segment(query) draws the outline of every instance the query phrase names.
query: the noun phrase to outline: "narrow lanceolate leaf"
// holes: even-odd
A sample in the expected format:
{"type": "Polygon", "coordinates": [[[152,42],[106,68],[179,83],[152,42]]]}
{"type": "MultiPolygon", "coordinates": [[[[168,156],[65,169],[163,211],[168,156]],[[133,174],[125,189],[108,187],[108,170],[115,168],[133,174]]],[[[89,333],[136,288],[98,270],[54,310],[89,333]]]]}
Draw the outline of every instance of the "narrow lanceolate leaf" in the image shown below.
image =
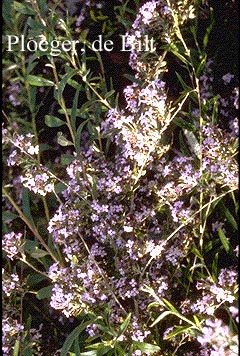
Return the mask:
{"type": "MultiPolygon", "coordinates": [[[[61,350],[61,352],[60,356],[67,356],[69,355],[68,351],[69,352],[72,346],[75,341],[79,336],[85,329],[89,324],[93,323],[93,321],[91,320],[89,321],[84,322],[86,323],[81,324],[74,329],[68,336],[65,341],[61,350]]],[[[87,355],[87,353],[82,353],[82,355],[87,355]]],[[[96,355],[96,350],[95,352],[94,350],[95,354],[92,354],[92,355],[96,355]]],[[[89,356],[91,355],[90,353],[89,352],[89,356]]]]}
{"type": "Polygon", "coordinates": [[[170,311],[166,311],[162,313],[161,312],[161,316],[160,314],[155,321],[149,326],[152,327],[158,323],[162,320],[168,315],[172,314],[172,312],[170,311]]]}
{"type": "Polygon", "coordinates": [[[189,334],[189,330],[191,334],[191,327],[187,326],[179,326],[177,327],[170,333],[166,336],[165,337],[164,339],[167,340],[174,338],[175,336],[181,334],[185,333],[189,334]]]}
{"type": "Polygon", "coordinates": [[[23,188],[22,193],[23,191],[22,198],[22,209],[24,214],[33,227],[35,226],[35,224],[32,216],[30,202],[29,192],[28,188],[23,188]]]}
{"type": "Polygon", "coordinates": [[[31,253],[31,256],[34,258],[41,258],[47,256],[45,255],[49,255],[50,254],[46,251],[41,249],[40,250],[37,246],[34,251],[34,252],[31,253]]]}
{"type": "Polygon", "coordinates": [[[81,90],[80,86],[79,86],[76,91],[74,98],[73,104],[71,112],[71,117],[70,115],[72,127],[75,132],[76,128],[76,124],[77,110],[78,106],[79,94],[81,90]]]}
{"type": "Polygon", "coordinates": [[[26,78],[26,80],[30,85],[42,87],[47,86],[53,86],[55,85],[54,82],[51,81],[42,77],[33,75],[28,75],[26,78]]]}
{"type": "Polygon", "coordinates": [[[162,298],[163,302],[168,306],[170,310],[177,313],[178,312],[176,308],[167,300],[164,298],[162,298]]]}
{"type": "Polygon", "coordinates": [[[49,127],[59,127],[66,124],[66,122],[62,120],[55,116],[50,115],[46,115],[45,118],[45,124],[49,127]]]}
{"type": "Polygon", "coordinates": [[[77,69],[71,69],[70,71],[63,76],[61,80],[58,88],[57,97],[59,102],[61,103],[62,95],[66,85],[69,79],[70,79],[79,72],[78,71],[77,69]]]}
{"type": "Polygon", "coordinates": [[[182,86],[185,91],[188,92],[192,91],[192,88],[185,83],[185,82],[178,72],[175,72],[178,79],[178,80],[182,86]]]}
{"type": "Polygon", "coordinates": [[[230,248],[230,244],[229,241],[224,232],[220,227],[218,230],[218,234],[221,242],[226,252],[228,253],[230,248]]]}
{"type": "Polygon", "coordinates": [[[51,284],[50,286],[44,287],[39,290],[38,291],[36,295],[37,299],[41,300],[46,298],[50,298],[52,294],[52,290],[53,286],[51,284]]]}
{"type": "Polygon", "coordinates": [[[135,341],[133,343],[134,349],[138,349],[142,351],[143,353],[147,353],[148,352],[151,354],[156,352],[160,350],[160,347],[159,346],[148,343],[135,341]]]}
{"type": "Polygon", "coordinates": [[[14,356],[19,356],[20,345],[20,341],[18,340],[17,339],[14,346],[13,355],[14,356]]]}
{"type": "Polygon", "coordinates": [[[128,326],[131,319],[131,314],[130,312],[124,321],[120,326],[119,331],[117,337],[121,336],[126,330],[128,326]]]}
{"type": "Polygon", "coordinates": [[[36,13],[34,9],[29,5],[29,7],[27,4],[23,4],[20,2],[14,1],[13,3],[14,9],[18,12],[22,14],[29,15],[36,15],[36,13]]]}

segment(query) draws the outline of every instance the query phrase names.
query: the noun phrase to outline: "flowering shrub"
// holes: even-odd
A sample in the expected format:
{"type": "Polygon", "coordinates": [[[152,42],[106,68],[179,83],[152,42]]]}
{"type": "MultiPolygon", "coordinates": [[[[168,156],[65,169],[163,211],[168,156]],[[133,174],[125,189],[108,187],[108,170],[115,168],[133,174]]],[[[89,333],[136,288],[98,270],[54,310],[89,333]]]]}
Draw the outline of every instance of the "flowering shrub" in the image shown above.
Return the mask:
{"type": "Polygon", "coordinates": [[[32,38],[78,40],[79,44],[72,52],[64,51],[54,58],[49,51],[7,52],[4,62],[4,82],[3,165],[3,258],[3,355],[73,355],[232,355],[238,353],[237,332],[238,316],[236,267],[238,258],[237,231],[237,135],[238,85],[236,73],[224,72],[215,80],[216,61],[208,55],[208,42],[214,27],[214,11],[209,5],[189,0],[162,0],[142,2],[136,1],[130,6],[127,1],[117,1],[112,17],[105,14],[105,2],[79,2],[69,1],[64,5],[42,1],[4,2],[5,31],[7,36],[12,26],[18,35],[22,31],[32,38]],[[110,38],[114,31],[125,31],[129,53],[129,70],[135,74],[126,73],[129,83],[123,91],[124,103],[120,101],[105,71],[101,53],[92,49],[90,29],[98,28],[99,23],[106,39],[110,38]],[[198,24],[203,14],[206,5],[208,22],[201,33],[198,24]],[[141,51],[139,45],[147,49],[149,37],[155,41],[155,50],[141,51]],[[216,80],[227,91],[218,92],[214,86],[216,80]]]}

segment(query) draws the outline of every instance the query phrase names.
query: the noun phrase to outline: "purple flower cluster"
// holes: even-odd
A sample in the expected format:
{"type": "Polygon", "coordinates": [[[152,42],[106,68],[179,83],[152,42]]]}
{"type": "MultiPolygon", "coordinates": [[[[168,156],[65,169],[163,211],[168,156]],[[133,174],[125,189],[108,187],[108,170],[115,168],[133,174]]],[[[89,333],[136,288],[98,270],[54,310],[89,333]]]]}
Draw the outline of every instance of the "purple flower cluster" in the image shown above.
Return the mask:
{"type": "Polygon", "coordinates": [[[213,319],[206,319],[205,325],[202,329],[202,335],[197,337],[198,342],[202,345],[202,350],[200,355],[205,354],[202,352],[208,352],[207,355],[212,356],[222,355],[227,356],[237,355],[238,351],[238,339],[236,335],[232,335],[230,330],[228,326],[223,324],[223,322],[219,319],[211,320],[213,319]]]}
{"type": "Polygon", "coordinates": [[[17,233],[11,232],[7,234],[4,234],[3,236],[2,243],[2,247],[5,252],[6,252],[8,257],[12,260],[19,252],[19,250],[22,244],[22,233],[17,233]]]}
{"type": "Polygon", "coordinates": [[[11,104],[15,107],[21,105],[21,98],[20,94],[21,94],[20,84],[19,82],[15,82],[8,86],[7,91],[8,97],[11,104]]]}
{"type": "Polygon", "coordinates": [[[222,269],[218,277],[218,283],[214,283],[209,280],[203,281],[197,283],[197,289],[202,291],[202,296],[194,303],[190,307],[193,312],[195,312],[207,315],[212,316],[217,309],[223,304],[231,306],[234,314],[235,303],[238,291],[237,276],[236,270],[232,268],[222,269]]]}
{"type": "Polygon", "coordinates": [[[21,339],[24,330],[24,326],[21,324],[16,320],[11,318],[6,315],[3,315],[2,322],[2,348],[3,356],[8,356],[12,354],[14,347],[15,341],[21,339]]]}
{"type": "Polygon", "coordinates": [[[11,166],[17,165],[21,163],[21,160],[19,156],[19,152],[31,156],[38,154],[39,150],[39,146],[32,143],[34,136],[33,134],[29,133],[24,136],[25,135],[21,135],[14,133],[12,137],[10,133],[8,130],[7,130],[3,128],[3,138],[5,142],[11,142],[15,149],[16,150],[13,150],[8,159],[8,165],[11,166]]]}
{"type": "Polygon", "coordinates": [[[233,150],[235,139],[231,134],[221,129],[215,125],[208,123],[203,128],[203,144],[202,151],[203,159],[202,163],[203,171],[203,175],[204,173],[209,181],[209,177],[210,178],[215,181],[216,185],[218,184],[223,186],[227,186],[234,189],[238,187],[238,169],[236,160],[234,156],[236,152],[233,150]]]}
{"type": "Polygon", "coordinates": [[[146,2],[143,6],[141,6],[132,27],[128,33],[126,33],[127,39],[127,44],[131,49],[130,56],[129,65],[138,72],[136,76],[139,77],[145,71],[143,70],[149,67],[141,60],[141,54],[138,50],[138,44],[139,40],[144,41],[146,40],[144,36],[148,33],[150,38],[155,33],[160,31],[164,42],[170,42],[171,33],[172,25],[173,20],[168,6],[167,1],[152,1],[154,0],[146,2]]]}
{"type": "MultiPolygon", "coordinates": [[[[134,315],[127,335],[133,340],[139,341],[152,340],[145,323],[148,317],[147,305],[154,300],[142,290],[147,284],[161,298],[171,299],[178,287],[178,282],[171,283],[172,273],[175,278],[181,278],[181,270],[177,270],[183,260],[187,255],[199,228],[199,216],[196,212],[196,205],[189,199],[189,195],[198,196],[201,191],[207,196],[214,191],[212,181],[217,185],[236,187],[236,165],[232,152],[234,137],[217,126],[207,122],[203,127],[202,172],[199,168],[199,162],[196,156],[189,157],[177,150],[169,161],[167,157],[168,146],[163,148],[160,143],[166,129],[171,121],[170,108],[167,103],[166,86],[164,81],[150,76],[144,85],[137,82],[125,88],[126,108],[120,111],[115,108],[110,110],[101,124],[101,134],[113,144],[115,150],[114,161],[109,153],[100,152],[94,144],[86,144],[81,150],[81,160],[75,159],[66,169],[69,178],[66,189],[63,193],[64,202],[60,205],[49,223],[48,230],[52,236],[55,244],[61,247],[64,258],[69,267],[63,268],[53,264],[48,273],[54,284],[51,306],[62,311],[66,317],[77,315],[81,310],[99,312],[107,306],[111,308],[111,323],[119,325],[126,313],[131,311],[134,315]],[[173,232],[174,239],[168,239],[173,232]]],[[[193,312],[212,317],[217,308],[225,302],[234,307],[235,289],[219,284],[210,283],[203,289],[201,298],[182,302],[182,312],[193,312]]],[[[139,13],[140,18],[150,21],[150,12],[155,10],[155,5],[139,13]]],[[[88,327],[89,335],[93,336],[99,332],[94,324],[88,327]]],[[[208,77],[201,79],[207,91],[208,77]]],[[[196,111],[196,123],[198,119],[196,111]]]]}
{"type": "Polygon", "coordinates": [[[33,167],[35,168],[28,169],[22,177],[21,175],[21,182],[23,185],[25,187],[37,194],[44,196],[48,193],[54,191],[54,185],[55,181],[49,173],[48,171],[40,167],[41,168],[33,167]]]}

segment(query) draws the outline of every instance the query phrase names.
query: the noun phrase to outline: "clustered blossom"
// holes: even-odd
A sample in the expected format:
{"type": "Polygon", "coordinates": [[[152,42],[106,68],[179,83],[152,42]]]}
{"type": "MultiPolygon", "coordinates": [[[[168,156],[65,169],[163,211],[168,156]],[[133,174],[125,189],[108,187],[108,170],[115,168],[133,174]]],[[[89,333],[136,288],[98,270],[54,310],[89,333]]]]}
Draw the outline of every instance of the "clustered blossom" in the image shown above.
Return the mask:
{"type": "MultiPolygon", "coordinates": [[[[26,335],[26,331],[21,323],[16,319],[4,313],[2,320],[2,356],[8,356],[13,354],[14,347],[17,340],[20,342],[20,345],[24,343],[24,338],[26,335]]],[[[43,356],[42,347],[41,342],[42,344],[42,336],[41,332],[42,326],[40,324],[39,329],[31,328],[29,330],[29,335],[28,348],[31,344],[32,350],[34,355],[43,356]]]]}
{"type": "Polygon", "coordinates": [[[141,59],[141,55],[138,48],[139,40],[143,41],[143,45],[146,46],[146,40],[145,35],[148,34],[149,36],[148,41],[153,36],[154,32],[161,31],[162,37],[163,42],[170,42],[171,35],[172,25],[173,20],[168,6],[166,1],[148,1],[141,7],[140,7],[139,11],[130,31],[126,33],[127,39],[126,44],[131,48],[130,55],[129,65],[138,72],[136,78],[144,70],[145,64],[141,59]]]}
{"type": "Polygon", "coordinates": [[[20,95],[21,91],[20,84],[19,82],[13,82],[7,89],[8,97],[11,104],[16,107],[17,106],[21,105],[20,95]]]}
{"type": "MultiPolygon", "coordinates": [[[[202,335],[197,337],[198,342],[202,345],[202,352],[205,351],[207,355],[211,356],[222,355],[227,356],[238,355],[238,339],[237,335],[232,335],[230,330],[228,326],[223,324],[222,320],[218,319],[213,320],[208,318],[205,322],[205,326],[202,329],[202,335]]],[[[199,354],[202,355],[202,353],[199,354]]]]}
{"type": "MultiPolygon", "coordinates": [[[[187,255],[193,240],[193,233],[199,227],[199,217],[195,215],[196,208],[188,198],[190,193],[199,194],[203,188],[204,174],[210,174],[217,184],[235,186],[235,162],[230,151],[234,138],[208,122],[203,128],[204,143],[202,153],[203,169],[201,177],[197,156],[189,157],[177,151],[169,161],[164,154],[168,151],[168,147],[163,148],[160,142],[171,121],[170,108],[167,102],[166,83],[162,80],[151,76],[147,70],[148,80],[144,83],[136,82],[124,89],[126,108],[121,110],[114,108],[109,110],[100,127],[101,134],[109,139],[114,148],[114,162],[107,153],[101,152],[92,144],[82,145],[81,160],[75,159],[66,169],[69,178],[67,187],[63,193],[64,202],[59,206],[49,223],[48,230],[55,244],[60,246],[68,267],[61,267],[55,264],[50,267],[49,276],[54,283],[50,305],[68,317],[76,315],[83,310],[92,310],[98,312],[107,305],[111,308],[111,323],[119,325],[127,312],[134,312],[131,325],[126,333],[131,339],[139,342],[150,341],[151,335],[144,325],[144,320],[148,317],[147,306],[152,300],[143,290],[144,285],[150,286],[159,297],[171,299],[178,284],[171,284],[171,274],[174,269],[176,277],[181,279],[181,272],[175,270],[187,255]],[[174,230],[174,239],[165,241],[174,230]],[[181,231],[176,230],[182,224],[181,231]],[[220,143],[224,140],[224,148],[220,143]]],[[[202,298],[195,301],[192,306],[185,304],[185,309],[212,316],[220,303],[233,303],[234,293],[232,288],[218,284],[210,283],[208,289],[204,288],[202,298]]],[[[138,31],[157,22],[160,10],[163,21],[170,23],[170,11],[164,2],[150,2],[141,7],[129,37],[132,44],[143,35],[138,31]]],[[[209,76],[201,76],[203,101],[210,97],[209,76]]],[[[136,70],[139,79],[143,62],[132,52],[130,62],[136,70]]],[[[99,330],[94,322],[86,328],[90,336],[99,335],[99,330]]],[[[208,178],[203,189],[209,194],[208,178]]],[[[136,350],[135,355],[142,355],[141,351],[136,350]]]]}
{"type": "Polygon", "coordinates": [[[8,257],[12,260],[19,252],[19,250],[22,244],[22,233],[17,233],[11,232],[7,234],[4,234],[3,236],[2,243],[2,247],[5,252],[6,252],[8,257]]]}
{"type": "MultiPolygon", "coordinates": [[[[216,107],[219,112],[224,118],[228,120],[229,124],[229,128],[231,129],[231,134],[233,138],[238,137],[239,131],[239,124],[237,115],[238,115],[237,111],[239,106],[239,87],[235,87],[232,91],[232,95],[226,98],[220,95],[218,97],[214,97],[213,86],[214,77],[213,72],[212,66],[214,60],[210,59],[205,63],[204,73],[200,77],[200,93],[201,93],[200,97],[202,102],[208,105],[209,115],[213,109],[213,98],[216,102],[216,107]]],[[[235,75],[228,73],[222,77],[223,85],[229,85],[235,75]]],[[[195,112],[196,116],[200,114],[195,112]]]]}
{"type": "Polygon", "coordinates": [[[2,130],[2,134],[3,138],[2,139],[3,143],[11,144],[12,146],[12,150],[7,159],[7,165],[10,166],[18,166],[22,164],[24,162],[26,162],[26,155],[28,159],[30,158],[34,163],[34,156],[38,154],[39,152],[39,145],[37,145],[33,144],[34,139],[34,135],[30,133],[26,134],[27,135],[18,134],[16,133],[18,129],[19,129],[17,124],[10,128],[5,128],[3,124],[2,130]],[[15,130],[14,134],[10,133],[13,128],[15,130]]]}
{"type": "MultiPolygon", "coordinates": [[[[58,272],[56,264],[50,268],[49,275],[55,283],[51,299],[51,306],[63,312],[66,317],[76,315],[79,309],[92,310],[103,308],[106,303],[111,307],[111,319],[113,323],[119,324],[126,311],[124,313],[126,302],[137,304],[143,315],[134,321],[135,325],[130,338],[141,341],[151,337],[149,331],[142,329],[144,324],[142,321],[147,314],[147,306],[149,302],[149,296],[142,292],[142,286],[151,284],[160,296],[167,297],[171,295],[166,274],[166,265],[177,266],[185,255],[185,239],[181,240],[176,233],[175,243],[165,245],[164,240],[175,223],[162,233],[155,209],[155,204],[159,201],[158,186],[164,186],[165,177],[158,168],[160,158],[167,148],[163,149],[159,143],[163,134],[170,122],[165,85],[162,80],[156,78],[143,85],[135,83],[124,90],[127,103],[126,110],[110,109],[101,126],[101,133],[110,139],[115,148],[114,161],[110,160],[103,152],[99,153],[94,146],[87,145],[82,148],[81,162],[76,159],[66,169],[69,179],[66,189],[63,193],[64,203],[60,205],[49,223],[48,230],[55,244],[61,247],[65,261],[71,265],[67,271],[58,272]],[[132,266],[129,261],[136,267],[136,274],[132,275],[132,266]],[[89,193],[94,184],[94,197],[89,193]],[[136,184],[137,188],[133,195],[132,188],[136,184]],[[152,174],[152,180],[148,178],[147,174],[152,174]],[[109,248],[112,256],[109,261],[109,248]],[[147,265],[148,274],[144,273],[147,265]],[[106,267],[111,263],[110,270],[106,267]],[[109,281],[107,286],[105,278],[109,281]],[[69,276],[65,281],[64,276],[69,276]]],[[[90,333],[94,334],[94,328],[89,328],[90,333]]],[[[186,158],[186,170],[189,163],[186,158]]],[[[174,198],[179,197],[179,190],[174,198]]]]}
{"type": "MultiPolygon", "coordinates": [[[[80,1],[81,5],[81,8],[80,13],[77,18],[75,26],[76,26],[75,30],[76,32],[80,32],[83,24],[86,19],[88,14],[91,9],[101,9],[103,6],[105,2],[103,1],[90,0],[86,0],[84,1],[80,1]]],[[[76,12],[77,7],[75,3],[73,10],[72,8],[72,13],[76,12]]]]}
{"type": "Polygon", "coordinates": [[[151,156],[151,152],[155,151],[157,145],[160,140],[162,132],[166,129],[170,122],[168,115],[166,100],[165,83],[159,79],[155,79],[144,88],[140,87],[135,83],[124,90],[127,103],[127,116],[125,113],[116,111],[116,109],[109,111],[107,118],[102,124],[102,130],[103,134],[112,132],[111,140],[120,148],[119,156],[121,153],[121,163],[125,160],[129,164],[131,161],[140,167],[145,165],[152,160],[151,156]]]}
{"type": "Polygon", "coordinates": [[[44,196],[48,193],[54,191],[54,184],[55,182],[51,175],[46,171],[34,167],[34,168],[29,169],[25,172],[24,176],[21,176],[21,181],[24,186],[35,193],[44,196]]]}
{"type": "Polygon", "coordinates": [[[12,354],[14,347],[15,342],[18,338],[19,341],[23,335],[24,330],[24,326],[17,321],[17,320],[11,318],[6,315],[3,315],[2,324],[2,348],[3,356],[8,356],[12,354]]]}
{"type": "Polygon", "coordinates": [[[202,149],[203,161],[202,163],[203,167],[203,172],[208,176],[210,175],[211,177],[217,184],[229,186],[230,188],[234,188],[238,187],[238,173],[237,164],[236,160],[234,156],[236,152],[233,151],[233,144],[235,139],[232,135],[216,126],[217,125],[207,124],[203,127],[203,145],[202,149]]]}
{"type": "Polygon", "coordinates": [[[197,289],[202,290],[202,297],[197,300],[196,302],[191,305],[191,311],[211,316],[216,310],[217,306],[220,307],[224,303],[228,304],[234,308],[235,307],[235,303],[237,291],[237,272],[233,269],[222,269],[219,274],[218,279],[218,283],[212,283],[208,281],[197,282],[197,289]]]}
{"type": "Polygon", "coordinates": [[[20,282],[18,274],[14,273],[10,274],[7,273],[3,267],[2,272],[2,276],[3,280],[2,287],[3,293],[8,297],[9,297],[15,292],[20,290],[20,282]]]}
{"type": "Polygon", "coordinates": [[[33,155],[38,154],[39,150],[39,146],[37,145],[33,145],[32,142],[34,135],[30,133],[29,133],[25,135],[27,136],[15,134],[13,137],[13,142],[12,142],[15,147],[20,149],[21,152],[28,153],[29,155],[33,155]]]}

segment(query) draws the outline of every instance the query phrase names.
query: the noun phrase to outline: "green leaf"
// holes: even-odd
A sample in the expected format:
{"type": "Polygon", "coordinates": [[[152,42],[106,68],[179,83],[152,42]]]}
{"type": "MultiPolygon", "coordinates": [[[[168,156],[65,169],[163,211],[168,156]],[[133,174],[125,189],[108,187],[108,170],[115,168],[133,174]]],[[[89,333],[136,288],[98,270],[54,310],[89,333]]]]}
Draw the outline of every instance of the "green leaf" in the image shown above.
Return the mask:
{"type": "Polygon", "coordinates": [[[45,255],[49,255],[49,253],[47,251],[40,249],[37,247],[33,250],[35,251],[31,253],[31,255],[32,257],[37,259],[40,258],[47,256],[45,255]]]}
{"type": "Polygon", "coordinates": [[[172,312],[170,311],[164,311],[164,312],[160,314],[157,318],[150,326],[151,327],[152,327],[158,323],[162,320],[168,315],[172,314],[172,312]]]}
{"type": "Polygon", "coordinates": [[[164,298],[162,298],[163,301],[171,311],[178,313],[177,309],[167,300],[164,298]]]}
{"type": "Polygon", "coordinates": [[[181,152],[182,152],[184,156],[189,156],[191,152],[190,152],[189,148],[186,143],[186,139],[185,141],[182,131],[180,131],[179,134],[179,140],[181,152]]]}
{"type": "Polygon", "coordinates": [[[112,96],[115,92],[115,90],[113,89],[111,90],[104,95],[105,100],[106,99],[112,96]]]}
{"type": "Polygon", "coordinates": [[[14,1],[14,9],[18,12],[22,14],[29,15],[36,15],[36,11],[30,6],[29,6],[25,3],[20,3],[16,1],[14,1]]]}
{"type": "Polygon", "coordinates": [[[3,221],[10,222],[14,220],[19,217],[18,215],[13,213],[9,211],[6,211],[2,212],[2,215],[3,221]]]}
{"type": "Polygon", "coordinates": [[[34,273],[27,275],[27,283],[31,288],[35,287],[38,283],[42,282],[46,277],[45,277],[42,275],[34,273]]]}
{"type": "Polygon", "coordinates": [[[201,325],[199,320],[197,316],[195,315],[193,315],[194,320],[197,327],[201,328],[201,325]]]}
{"type": "Polygon", "coordinates": [[[50,115],[46,115],[45,118],[45,124],[49,127],[59,127],[66,124],[66,122],[62,120],[55,116],[50,115]]]}
{"type": "Polygon", "coordinates": [[[40,152],[48,151],[49,150],[53,150],[54,149],[53,146],[50,145],[45,143],[41,143],[39,146],[40,152]]]}
{"type": "MultiPolygon", "coordinates": [[[[173,315],[186,322],[191,325],[195,328],[197,328],[197,327],[194,322],[193,322],[182,315],[174,308],[170,302],[167,303],[176,311],[166,311],[161,314],[160,315],[150,326],[151,327],[152,327],[158,323],[162,320],[168,315],[173,315]]],[[[166,303],[166,301],[164,298],[164,302],[166,303]]]]}
{"type": "Polygon", "coordinates": [[[61,103],[61,100],[63,92],[67,83],[69,79],[73,77],[74,75],[78,74],[79,71],[77,69],[73,69],[71,70],[63,76],[60,82],[57,92],[57,98],[59,103],[61,103]]]}
{"type": "Polygon", "coordinates": [[[183,88],[186,92],[186,93],[193,90],[192,89],[191,87],[187,85],[178,72],[175,72],[178,79],[178,80],[182,86],[183,88]]]}
{"type": "Polygon", "coordinates": [[[30,17],[29,17],[27,21],[28,24],[31,28],[36,34],[36,35],[40,34],[39,35],[43,33],[46,29],[46,28],[43,24],[38,21],[34,20],[30,17]]]}
{"type": "Polygon", "coordinates": [[[176,45],[171,44],[167,47],[170,47],[167,49],[171,52],[178,58],[187,66],[189,65],[189,61],[181,54],[179,52],[178,47],[177,49],[176,45]]]}
{"type": "Polygon", "coordinates": [[[58,194],[64,191],[65,189],[66,191],[67,185],[62,182],[57,182],[59,183],[55,184],[55,192],[58,194]]]}
{"type": "Polygon", "coordinates": [[[226,252],[228,253],[230,248],[230,244],[228,239],[225,234],[221,228],[218,228],[218,235],[223,246],[226,252]]]}
{"type": "Polygon", "coordinates": [[[234,230],[235,231],[239,230],[238,229],[238,225],[235,219],[228,208],[227,209],[226,205],[221,201],[219,202],[220,208],[223,212],[228,222],[232,227],[234,230]]]}
{"type": "Polygon", "coordinates": [[[11,0],[4,0],[3,3],[2,8],[2,12],[5,23],[10,27],[11,27],[13,15],[12,17],[12,5],[13,1],[11,0]]]}
{"type": "Polygon", "coordinates": [[[138,349],[142,351],[143,352],[148,353],[146,352],[153,353],[159,351],[160,351],[160,347],[159,346],[148,343],[136,341],[134,341],[133,344],[135,350],[138,349]]]}
{"type": "Polygon", "coordinates": [[[97,352],[97,356],[101,356],[106,355],[108,351],[112,350],[112,347],[107,345],[102,345],[102,344],[98,347],[97,352]]]}
{"type": "Polygon", "coordinates": [[[25,240],[23,247],[25,252],[31,254],[34,250],[37,246],[38,248],[38,242],[34,240],[35,241],[29,240],[25,240]]]}
{"type": "Polygon", "coordinates": [[[218,263],[219,253],[216,253],[213,260],[212,265],[212,277],[215,283],[217,282],[218,270],[218,263]]]}
{"type": "Polygon", "coordinates": [[[52,294],[52,291],[53,287],[51,284],[50,286],[44,287],[39,290],[38,291],[36,295],[37,299],[41,300],[46,298],[50,298],[52,294]]]}
{"type": "Polygon", "coordinates": [[[65,147],[68,146],[74,145],[71,141],[67,140],[65,136],[64,136],[62,132],[58,132],[57,135],[57,140],[58,144],[65,147]]]}
{"type": "Polygon", "coordinates": [[[191,327],[187,326],[178,326],[164,338],[164,340],[168,340],[171,339],[177,335],[185,333],[188,333],[189,330],[192,330],[191,327]]]}
{"type": "Polygon", "coordinates": [[[76,356],[80,356],[81,354],[81,352],[78,339],[76,339],[74,343],[74,351],[76,356]]]}
{"type": "Polygon", "coordinates": [[[192,265],[189,270],[190,271],[197,269],[198,267],[202,267],[200,268],[204,267],[204,264],[202,263],[197,263],[193,265],[192,265]]]}
{"type": "Polygon", "coordinates": [[[27,188],[23,188],[22,191],[22,209],[24,214],[33,227],[35,227],[35,224],[31,213],[30,204],[29,190],[27,188]]]}
{"type": "Polygon", "coordinates": [[[18,356],[19,354],[20,346],[20,342],[21,341],[17,340],[16,339],[13,352],[13,356],[18,356]]]}
{"type": "Polygon", "coordinates": [[[209,26],[207,27],[206,32],[203,39],[203,49],[206,50],[208,43],[210,34],[212,31],[213,27],[215,23],[214,17],[213,14],[213,8],[210,7],[211,21],[209,26]]]}
{"type": "Polygon", "coordinates": [[[82,122],[77,129],[76,136],[75,146],[77,154],[80,154],[80,145],[81,137],[81,133],[84,127],[88,122],[88,120],[86,120],[82,122]]]}
{"type": "Polygon", "coordinates": [[[24,351],[23,356],[33,356],[33,352],[31,347],[27,347],[24,351]]]}
{"type": "Polygon", "coordinates": [[[38,0],[40,10],[42,15],[45,15],[46,11],[47,11],[48,5],[46,1],[47,0],[38,0]]]}
{"type": "Polygon", "coordinates": [[[160,304],[157,302],[153,302],[149,304],[147,308],[147,310],[149,310],[154,307],[158,307],[160,304]]]}
{"type": "Polygon", "coordinates": [[[61,157],[61,165],[64,165],[65,166],[70,164],[75,158],[73,155],[69,154],[62,154],[61,157]]]}
{"type": "Polygon", "coordinates": [[[124,77],[127,79],[140,85],[142,84],[142,81],[135,77],[135,76],[128,74],[124,74],[124,77]]]}
{"type": "MultiPolygon", "coordinates": [[[[81,324],[74,329],[67,337],[62,347],[60,356],[68,356],[68,352],[71,348],[74,342],[85,329],[88,325],[93,323],[92,319],[81,324]]],[[[95,356],[98,354],[94,351],[96,353],[89,354],[89,355],[85,353],[81,353],[81,355],[90,356],[95,356]]]]}
{"type": "Polygon", "coordinates": [[[33,75],[28,75],[26,78],[26,80],[30,85],[42,87],[47,86],[53,86],[55,85],[54,82],[51,81],[42,77],[33,75]]]}
{"type": "Polygon", "coordinates": [[[120,325],[118,333],[116,338],[120,337],[126,330],[128,326],[131,319],[131,315],[132,315],[130,312],[122,324],[120,325]]]}
{"type": "Polygon", "coordinates": [[[198,66],[198,67],[196,71],[196,75],[199,79],[199,77],[202,73],[202,72],[205,67],[206,62],[207,58],[207,54],[206,56],[205,54],[199,65],[198,66]]]}
{"type": "Polygon", "coordinates": [[[71,124],[74,131],[75,133],[76,128],[76,124],[77,110],[78,104],[79,94],[81,90],[80,86],[79,86],[76,91],[73,102],[71,113],[71,124]]]}
{"type": "Polygon", "coordinates": [[[177,117],[173,120],[174,124],[175,124],[180,127],[188,130],[193,132],[196,131],[196,127],[191,123],[185,119],[184,119],[180,117],[177,117]]]}

